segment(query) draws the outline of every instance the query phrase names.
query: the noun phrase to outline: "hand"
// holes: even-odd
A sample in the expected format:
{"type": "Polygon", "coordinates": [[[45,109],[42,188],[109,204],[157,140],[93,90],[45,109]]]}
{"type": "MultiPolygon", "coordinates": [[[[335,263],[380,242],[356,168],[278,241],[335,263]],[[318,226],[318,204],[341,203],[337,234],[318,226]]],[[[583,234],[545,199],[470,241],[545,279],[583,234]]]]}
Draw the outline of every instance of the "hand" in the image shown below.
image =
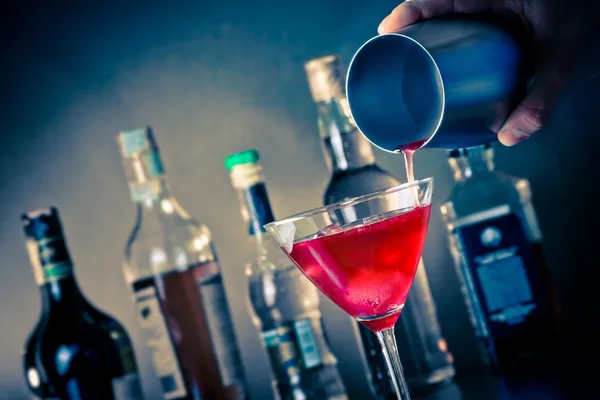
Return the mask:
{"type": "Polygon", "coordinates": [[[587,17],[595,13],[585,6],[586,1],[570,0],[407,0],[392,11],[381,23],[378,29],[379,34],[395,32],[416,22],[453,13],[468,14],[490,13],[517,17],[523,22],[531,36],[535,51],[536,70],[534,80],[529,93],[511,113],[498,132],[498,140],[508,147],[525,140],[544,126],[555,105],[560,91],[566,82],[570,68],[587,32],[592,25],[587,17]]]}

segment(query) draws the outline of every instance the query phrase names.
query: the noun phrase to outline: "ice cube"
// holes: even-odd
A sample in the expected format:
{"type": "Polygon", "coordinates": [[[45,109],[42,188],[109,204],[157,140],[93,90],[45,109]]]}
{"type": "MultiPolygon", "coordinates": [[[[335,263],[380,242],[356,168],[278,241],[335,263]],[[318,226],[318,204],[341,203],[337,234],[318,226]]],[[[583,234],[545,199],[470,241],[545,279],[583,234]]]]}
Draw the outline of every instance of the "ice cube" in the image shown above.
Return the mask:
{"type": "Polygon", "coordinates": [[[342,228],[336,224],[331,224],[326,227],[322,229],[315,234],[313,235],[313,239],[316,238],[326,236],[341,232],[345,229],[342,228]]]}
{"type": "Polygon", "coordinates": [[[398,209],[390,211],[381,213],[370,216],[362,219],[362,223],[365,225],[372,224],[383,220],[388,219],[403,213],[406,212],[406,209],[398,209]]]}
{"type": "Polygon", "coordinates": [[[293,247],[295,232],[296,234],[296,228],[294,222],[288,222],[279,226],[276,232],[276,240],[279,246],[285,249],[287,253],[291,253],[293,247]]]}
{"type": "Polygon", "coordinates": [[[358,219],[354,221],[353,221],[342,226],[343,230],[347,230],[350,229],[364,225],[363,219],[358,219]]]}
{"type": "Polygon", "coordinates": [[[365,225],[371,224],[382,220],[386,218],[386,215],[384,214],[376,214],[378,215],[373,215],[366,218],[362,219],[362,223],[365,225]]]}
{"type": "Polygon", "coordinates": [[[279,236],[277,241],[280,246],[285,248],[288,253],[292,251],[293,242],[302,242],[312,240],[321,237],[345,231],[341,227],[335,224],[331,224],[313,234],[308,235],[294,240],[294,234],[296,233],[296,229],[293,223],[288,223],[293,226],[293,230],[288,233],[289,227],[282,225],[278,231],[279,236]]]}

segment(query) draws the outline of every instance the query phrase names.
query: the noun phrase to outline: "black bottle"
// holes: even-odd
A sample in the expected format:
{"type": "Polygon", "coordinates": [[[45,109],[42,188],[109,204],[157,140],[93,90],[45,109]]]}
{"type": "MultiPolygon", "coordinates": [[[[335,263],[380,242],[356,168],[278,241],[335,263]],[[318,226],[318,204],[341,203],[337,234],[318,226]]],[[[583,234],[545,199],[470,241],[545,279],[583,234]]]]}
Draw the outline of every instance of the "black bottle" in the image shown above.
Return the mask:
{"type": "Polygon", "coordinates": [[[73,273],[73,266],[67,247],[57,209],[47,208],[24,213],[22,217],[27,246],[35,277],[40,289],[42,304],[40,318],[26,342],[22,360],[27,385],[34,396],[43,399],[81,399],[124,400],[143,399],[135,359],[130,340],[124,328],[113,318],[91,305],[80,290],[73,273]]]}

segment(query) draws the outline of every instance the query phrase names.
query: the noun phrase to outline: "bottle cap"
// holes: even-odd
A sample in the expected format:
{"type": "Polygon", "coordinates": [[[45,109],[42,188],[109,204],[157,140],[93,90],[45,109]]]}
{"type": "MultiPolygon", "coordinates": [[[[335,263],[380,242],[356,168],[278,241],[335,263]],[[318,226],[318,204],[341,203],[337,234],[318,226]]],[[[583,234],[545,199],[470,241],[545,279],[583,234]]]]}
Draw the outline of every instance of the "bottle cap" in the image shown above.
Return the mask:
{"type": "Polygon", "coordinates": [[[58,211],[55,207],[50,207],[31,211],[22,214],[23,229],[26,237],[26,246],[36,281],[39,286],[51,280],[57,280],[72,275],[72,265],[64,236],[61,222],[58,211]]]}
{"type": "Polygon", "coordinates": [[[264,181],[261,165],[257,163],[260,158],[258,151],[255,149],[249,149],[244,151],[229,155],[225,160],[225,167],[229,172],[232,184],[233,187],[237,189],[246,189],[264,181]]]}
{"type": "Polygon", "coordinates": [[[244,202],[252,205],[242,207],[242,215],[245,221],[249,223],[249,234],[253,235],[260,232],[265,232],[263,225],[274,221],[274,216],[270,205],[262,172],[262,166],[258,163],[259,157],[259,152],[255,149],[249,149],[233,154],[225,158],[225,166],[229,172],[232,186],[236,189],[245,191],[244,202]]]}
{"type": "Polygon", "coordinates": [[[249,149],[241,152],[235,153],[230,155],[225,158],[225,166],[228,171],[231,171],[235,166],[247,164],[252,164],[256,163],[259,159],[259,154],[257,150],[253,149],[249,149]]]}
{"type": "Polygon", "coordinates": [[[310,90],[313,98],[317,102],[325,102],[337,98],[345,97],[345,68],[339,56],[335,55],[330,55],[312,59],[305,63],[304,67],[306,72],[310,90]]]}
{"type": "Polygon", "coordinates": [[[123,166],[130,189],[132,199],[137,202],[141,201],[153,195],[159,187],[156,183],[156,180],[164,175],[165,171],[159,154],[159,150],[152,131],[151,127],[143,127],[134,129],[122,131],[117,135],[117,141],[123,160],[123,166]]]}
{"type": "Polygon", "coordinates": [[[158,147],[154,138],[154,137],[151,127],[143,127],[134,129],[122,131],[118,135],[117,140],[122,156],[125,158],[133,156],[141,152],[154,151],[158,151],[158,147]]]}
{"type": "Polygon", "coordinates": [[[29,240],[38,241],[63,237],[63,233],[58,210],[54,207],[49,207],[30,211],[22,214],[21,218],[25,235],[29,240]]]}

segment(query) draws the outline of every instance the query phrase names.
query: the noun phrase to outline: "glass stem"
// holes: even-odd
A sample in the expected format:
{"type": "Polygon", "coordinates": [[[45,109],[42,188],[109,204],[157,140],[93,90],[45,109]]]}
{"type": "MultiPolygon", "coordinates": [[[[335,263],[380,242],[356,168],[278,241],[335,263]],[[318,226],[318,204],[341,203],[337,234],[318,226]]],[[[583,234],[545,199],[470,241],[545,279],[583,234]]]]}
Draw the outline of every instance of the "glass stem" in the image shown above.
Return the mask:
{"type": "Polygon", "coordinates": [[[381,345],[382,349],[398,399],[401,400],[410,400],[410,394],[404,377],[400,360],[398,353],[394,332],[393,326],[392,328],[375,333],[381,345]]]}

